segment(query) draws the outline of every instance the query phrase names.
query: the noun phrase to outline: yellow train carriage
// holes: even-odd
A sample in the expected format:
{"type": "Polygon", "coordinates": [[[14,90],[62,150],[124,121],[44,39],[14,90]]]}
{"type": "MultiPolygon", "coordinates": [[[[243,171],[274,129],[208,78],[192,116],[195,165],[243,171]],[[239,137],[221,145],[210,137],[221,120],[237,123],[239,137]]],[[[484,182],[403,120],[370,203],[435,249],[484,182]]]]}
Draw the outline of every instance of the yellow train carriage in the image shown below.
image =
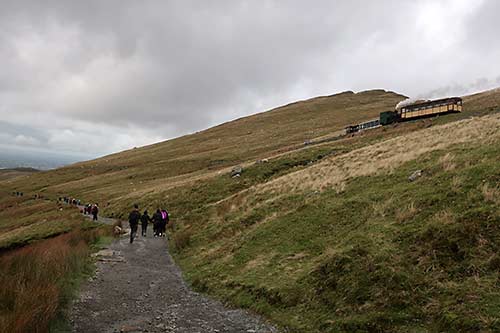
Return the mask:
{"type": "Polygon", "coordinates": [[[402,120],[435,115],[440,114],[455,112],[462,112],[463,104],[462,99],[458,97],[452,97],[443,99],[418,103],[405,106],[400,109],[395,111],[398,113],[398,118],[402,119],[402,120]]]}

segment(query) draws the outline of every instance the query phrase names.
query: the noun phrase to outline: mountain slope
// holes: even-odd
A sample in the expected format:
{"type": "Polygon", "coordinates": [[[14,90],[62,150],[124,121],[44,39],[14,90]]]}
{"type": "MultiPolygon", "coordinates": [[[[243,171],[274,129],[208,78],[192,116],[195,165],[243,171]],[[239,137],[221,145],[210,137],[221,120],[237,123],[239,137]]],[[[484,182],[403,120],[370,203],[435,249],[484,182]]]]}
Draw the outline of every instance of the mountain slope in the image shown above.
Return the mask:
{"type": "Polygon", "coordinates": [[[244,307],[249,307],[266,315],[294,332],[385,331],[494,331],[499,329],[500,292],[498,288],[500,237],[500,113],[424,129],[328,158],[309,167],[251,187],[208,208],[203,214],[191,219],[182,231],[184,238],[191,237],[188,246],[179,241],[178,259],[187,275],[196,287],[244,307]],[[423,170],[423,176],[412,183],[406,178],[416,170],[423,170]]]}
{"type": "Polygon", "coordinates": [[[29,175],[33,173],[39,172],[39,170],[31,168],[9,168],[5,169],[0,169],[0,181],[12,179],[17,177],[29,175]]]}
{"type": "Polygon", "coordinates": [[[201,132],[160,143],[115,154],[87,162],[79,163],[32,177],[24,184],[20,182],[15,185],[24,188],[43,190],[55,193],[78,195],[84,198],[106,202],[131,192],[152,189],[161,190],[164,185],[209,173],[241,163],[292,149],[309,139],[341,130],[347,124],[375,117],[381,112],[392,109],[404,96],[381,90],[374,90],[357,93],[347,92],[294,103],[265,112],[226,123],[201,132]]]}
{"type": "MultiPolygon", "coordinates": [[[[171,245],[184,272],[196,288],[243,307],[248,307],[295,331],[437,331],[447,329],[462,331],[498,330],[500,303],[498,279],[500,241],[499,220],[500,92],[495,90],[464,97],[465,112],[379,128],[352,136],[332,138],[332,134],[349,124],[374,118],[380,112],[392,109],[403,96],[378,90],[354,94],[349,92],[295,103],[263,113],[233,121],[192,135],[1,183],[4,191],[22,190],[26,193],[41,192],[48,198],[67,195],[101,204],[104,214],[125,217],[134,202],[150,210],[167,206],[173,217],[171,245]],[[232,179],[227,173],[235,163],[245,166],[241,177],[232,179]],[[413,183],[406,178],[417,169],[423,169],[423,176],[413,183]],[[321,143],[304,146],[303,142],[310,139],[321,143]],[[267,163],[255,163],[260,158],[268,158],[267,163]]],[[[16,230],[15,222],[10,221],[5,226],[16,230]]],[[[37,220],[35,213],[25,221],[37,220]]]]}

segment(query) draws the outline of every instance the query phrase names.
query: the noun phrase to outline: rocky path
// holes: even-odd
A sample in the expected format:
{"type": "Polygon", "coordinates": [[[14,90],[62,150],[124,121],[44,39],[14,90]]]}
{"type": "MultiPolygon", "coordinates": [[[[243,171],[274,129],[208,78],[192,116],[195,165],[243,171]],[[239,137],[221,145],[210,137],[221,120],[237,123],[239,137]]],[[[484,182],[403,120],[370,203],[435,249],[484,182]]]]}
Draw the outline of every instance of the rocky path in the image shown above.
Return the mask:
{"type": "MultiPolygon", "coordinates": [[[[70,320],[73,332],[186,332],[276,332],[276,329],[255,316],[244,311],[226,308],[220,303],[192,291],[183,280],[180,270],[174,263],[168,252],[165,238],[152,238],[152,232],[148,229],[148,238],[138,237],[131,245],[126,235],[116,241],[107,249],[99,253],[96,276],[83,286],[80,298],[74,303],[70,313],[70,320]]],[[[100,222],[112,223],[112,219],[100,219],[100,222]]]]}

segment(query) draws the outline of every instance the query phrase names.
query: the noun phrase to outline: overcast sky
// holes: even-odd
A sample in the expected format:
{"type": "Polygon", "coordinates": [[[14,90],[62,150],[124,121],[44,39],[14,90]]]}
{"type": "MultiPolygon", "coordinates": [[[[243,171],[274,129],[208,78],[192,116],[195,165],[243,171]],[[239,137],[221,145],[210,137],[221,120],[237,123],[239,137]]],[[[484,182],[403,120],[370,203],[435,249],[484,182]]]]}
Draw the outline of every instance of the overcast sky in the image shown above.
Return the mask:
{"type": "Polygon", "coordinates": [[[0,0],[0,149],[23,149],[82,154],[89,158],[182,135],[242,116],[262,111],[296,100],[348,90],[357,91],[376,88],[391,90],[413,97],[435,97],[467,93],[500,86],[499,0],[364,1],[270,1],[201,1],[146,1],[108,0],[84,1],[0,0]]]}

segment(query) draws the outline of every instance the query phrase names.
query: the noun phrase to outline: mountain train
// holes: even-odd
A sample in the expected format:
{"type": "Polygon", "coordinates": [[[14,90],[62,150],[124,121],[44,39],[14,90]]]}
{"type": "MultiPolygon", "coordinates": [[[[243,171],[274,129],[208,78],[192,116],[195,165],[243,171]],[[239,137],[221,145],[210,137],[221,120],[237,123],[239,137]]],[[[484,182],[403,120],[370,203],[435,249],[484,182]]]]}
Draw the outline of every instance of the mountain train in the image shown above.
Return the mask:
{"type": "Polygon", "coordinates": [[[347,126],[345,129],[346,134],[348,134],[387,125],[394,123],[407,121],[415,119],[451,113],[463,112],[463,102],[461,98],[457,97],[451,97],[437,100],[417,102],[410,104],[399,103],[396,107],[394,111],[389,111],[380,113],[379,118],[370,120],[359,124],[347,126]]]}

